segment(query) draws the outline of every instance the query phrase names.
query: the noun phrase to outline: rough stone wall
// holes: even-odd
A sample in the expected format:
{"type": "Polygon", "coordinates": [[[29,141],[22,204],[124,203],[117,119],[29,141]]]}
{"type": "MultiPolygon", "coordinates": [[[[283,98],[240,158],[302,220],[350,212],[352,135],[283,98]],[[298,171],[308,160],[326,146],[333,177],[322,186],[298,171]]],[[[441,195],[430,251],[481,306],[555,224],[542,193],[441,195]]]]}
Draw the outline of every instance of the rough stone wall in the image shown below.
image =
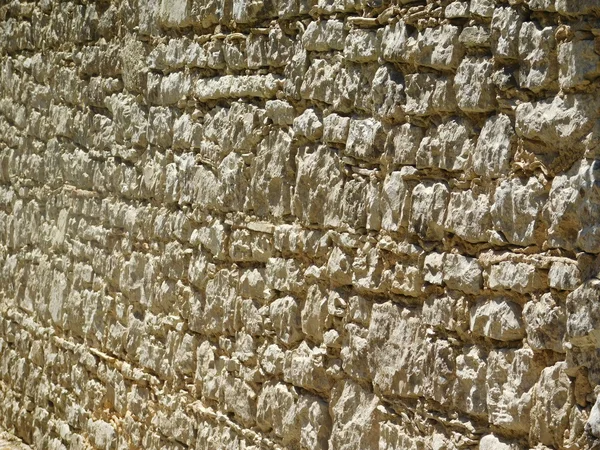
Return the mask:
{"type": "Polygon", "coordinates": [[[0,8],[0,423],[39,449],[285,449],[377,450],[408,449],[587,449],[600,434],[600,407],[594,407],[600,375],[600,149],[599,145],[600,3],[596,0],[416,0],[214,0],[14,1],[0,8]]]}

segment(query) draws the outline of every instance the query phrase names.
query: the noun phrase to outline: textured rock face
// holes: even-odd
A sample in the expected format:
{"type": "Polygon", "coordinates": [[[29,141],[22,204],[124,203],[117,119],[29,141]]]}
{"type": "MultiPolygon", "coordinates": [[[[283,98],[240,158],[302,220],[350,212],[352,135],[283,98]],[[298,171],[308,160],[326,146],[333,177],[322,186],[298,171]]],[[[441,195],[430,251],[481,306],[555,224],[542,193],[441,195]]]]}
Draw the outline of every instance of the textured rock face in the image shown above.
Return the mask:
{"type": "Polygon", "coordinates": [[[131,449],[452,450],[589,449],[600,441],[600,8],[596,0],[426,0],[366,1],[326,0],[207,0],[17,1],[0,1],[0,424],[36,449],[131,449]]]}

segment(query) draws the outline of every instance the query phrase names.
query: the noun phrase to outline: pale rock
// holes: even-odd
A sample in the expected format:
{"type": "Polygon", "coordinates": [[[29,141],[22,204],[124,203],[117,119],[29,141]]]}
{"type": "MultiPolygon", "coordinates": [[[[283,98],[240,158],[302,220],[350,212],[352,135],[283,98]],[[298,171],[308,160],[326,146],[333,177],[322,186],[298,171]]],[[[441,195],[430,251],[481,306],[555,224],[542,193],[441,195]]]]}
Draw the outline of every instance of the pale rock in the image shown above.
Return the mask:
{"type": "Polygon", "coordinates": [[[424,261],[424,281],[429,282],[427,283],[438,285],[442,285],[443,279],[443,274],[444,262],[445,254],[432,252],[426,255],[424,261]]]}
{"type": "Polygon", "coordinates": [[[571,89],[589,84],[592,80],[600,75],[600,56],[595,51],[596,45],[594,40],[578,40],[574,39],[567,42],[563,42],[558,45],[559,82],[561,89],[571,89]]]}
{"type": "Polygon", "coordinates": [[[491,18],[493,14],[495,8],[493,0],[470,0],[470,10],[472,14],[487,18],[491,18]]]}
{"type": "Polygon", "coordinates": [[[529,439],[531,443],[540,443],[552,447],[561,447],[570,429],[569,418],[574,399],[573,390],[573,385],[567,374],[567,363],[562,361],[542,370],[541,376],[533,389],[533,404],[531,410],[531,427],[529,433],[529,439]]]}
{"type": "Polygon", "coordinates": [[[261,33],[250,32],[247,37],[246,45],[247,65],[249,69],[259,69],[262,67],[267,67],[269,64],[267,57],[268,46],[269,44],[269,36],[261,33]]]}
{"type": "Polygon", "coordinates": [[[271,257],[273,252],[272,245],[272,240],[269,235],[261,233],[256,233],[243,229],[232,231],[230,236],[229,255],[233,261],[255,261],[266,262],[271,257]]]}
{"type": "Polygon", "coordinates": [[[556,261],[551,265],[548,273],[549,287],[557,289],[570,291],[576,289],[582,281],[580,271],[576,264],[556,261]]]}
{"type": "Polygon", "coordinates": [[[247,68],[248,57],[246,53],[246,39],[226,39],[222,47],[224,60],[228,68],[232,70],[243,70],[247,68]]]}
{"type": "MultiPolygon", "coordinates": [[[[247,200],[250,183],[248,171],[243,157],[237,153],[232,152],[224,158],[218,166],[219,192],[219,199],[222,206],[222,210],[229,211],[236,211],[243,210],[247,200]]],[[[254,254],[256,255],[264,255],[267,248],[262,244],[258,250],[254,254]]]]}
{"type": "Polygon", "coordinates": [[[301,313],[301,324],[302,332],[317,342],[322,341],[324,332],[328,327],[330,320],[328,310],[328,301],[327,292],[315,284],[309,287],[307,293],[305,301],[301,313]]]}
{"type": "Polygon", "coordinates": [[[496,97],[494,84],[492,83],[493,63],[490,58],[482,57],[465,57],[458,68],[454,81],[458,106],[463,112],[474,113],[493,111],[496,107],[496,97]]]}
{"type": "Polygon", "coordinates": [[[392,292],[412,297],[417,297],[420,295],[423,282],[423,276],[420,267],[409,264],[396,263],[394,270],[391,286],[390,288],[392,292]]]}
{"type": "Polygon", "coordinates": [[[234,99],[243,97],[274,98],[283,85],[283,80],[277,75],[268,74],[266,75],[225,75],[212,78],[200,78],[192,89],[197,99],[202,102],[210,100],[215,100],[223,98],[229,98],[234,99]]]}
{"type": "Polygon", "coordinates": [[[469,3],[466,1],[453,1],[446,6],[444,10],[444,14],[446,18],[450,19],[457,18],[469,18],[469,3]]]}
{"type": "Polygon", "coordinates": [[[536,11],[544,11],[555,12],[555,0],[525,0],[525,2],[530,9],[536,11]]]}
{"type": "Polygon", "coordinates": [[[333,390],[330,405],[333,422],[332,432],[329,442],[329,448],[343,450],[359,449],[364,450],[376,450],[378,446],[378,431],[376,409],[379,404],[379,400],[377,396],[365,390],[355,382],[348,380],[339,382],[333,390]]]}
{"type": "Polygon", "coordinates": [[[379,51],[379,44],[376,31],[360,29],[351,29],[346,37],[344,48],[344,56],[346,60],[364,63],[372,61],[376,61],[379,51]]]}
{"type": "Polygon", "coordinates": [[[457,356],[456,361],[456,379],[452,393],[453,393],[454,404],[457,409],[476,416],[483,417],[487,416],[487,391],[486,384],[487,364],[486,364],[483,350],[477,346],[463,347],[463,353],[457,356]]]}
{"type": "Polygon", "coordinates": [[[513,290],[522,294],[538,290],[543,288],[544,284],[540,275],[534,266],[526,263],[515,263],[507,261],[503,261],[496,265],[491,265],[488,280],[488,287],[493,290],[503,290],[501,289],[513,290]]]}
{"type": "Polygon", "coordinates": [[[551,293],[545,293],[538,299],[527,302],[523,310],[523,318],[525,323],[527,335],[527,340],[531,348],[536,351],[546,349],[552,350],[559,353],[565,353],[564,342],[566,330],[567,315],[564,306],[557,304],[551,293]]]}
{"type": "Polygon", "coordinates": [[[358,289],[376,292],[382,292],[387,286],[389,280],[384,277],[384,263],[383,256],[379,250],[366,245],[358,250],[355,256],[352,267],[353,271],[353,285],[358,289]]]}
{"type": "Polygon", "coordinates": [[[406,114],[411,115],[423,116],[440,113],[448,113],[456,110],[457,106],[454,90],[454,85],[452,79],[434,74],[422,73],[424,74],[416,74],[406,75],[406,101],[405,110],[406,114]]]}
{"type": "Polygon", "coordinates": [[[510,443],[506,441],[501,439],[493,434],[489,434],[484,436],[480,439],[479,446],[479,450],[518,450],[518,444],[510,443]]]}
{"type": "Polygon", "coordinates": [[[491,35],[489,27],[479,26],[471,26],[464,28],[459,37],[459,42],[468,48],[482,48],[491,46],[491,35]]]}
{"type": "Polygon", "coordinates": [[[257,411],[257,398],[256,394],[250,385],[242,380],[230,374],[226,374],[221,378],[220,393],[220,401],[224,411],[233,413],[236,420],[246,427],[250,427],[255,424],[257,411]]]}
{"type": "Polygon", "coordinates": [[[585,282],[567,296],[567,334],[566,338],[574,345],[582,347],[597,347],[600,342],[600,280],[593,279],[585,282]]]}
{"type": "Polygon", "coordinates": [[[383,183],[381,194],[381,213],[382,217],[381,225],[382,229],[392,231],[397,231],[401,228],[406,228],[408,225],[408,220],[411,186],[405,181],[405,177],[414,174],[414,169],[410,167],[406,167],[399,171],[394,171],[388,174],[383,183]]]}
{"type": "Polygon", "coordinates": [[[444,256],[443,269],[443,281],[448,288],[458,290],[470,294],[476,294],[481,291],[483,283],[482,271],[481,267],[475,258],[471,258],[455,254],[446,253],[444,256]]]}
{"type": "Polygon", "coordinates": [[[340,352],[340,356],[342,363],[342,367],[343,371],[354,379],[359,380],[365,380],[369,378],[370,372],[368,364],[365,355],[368,350],[367,329],[353,323],[349,323],[344,326],[345,335],[340,352]]]}
{"type": "Polygon", "coordinates": [[[194,122],[189,114],[184,114],[175,119],[173,126],[173,146],[179,148],[196,148],[200,147],[203,133],[202,132],[202,126],[199,124],[194,122]]]}
{"type": "Polygon", "coordinates": [[[335,213],[337,198],[341,192],[343,183],[339,157],[335,151],[324,146],[320,146],[313,152],[300,155],[297,161],[297,171],[293,202],[293,212],[304,224],[329,224],[336,223],[339,219],[335,213]]]}
{"type": "Polygon", "coordinates": [[[190,10],[191,4],[190,0],[161,0],[159,12],[159,19],[161,24],[166,27],[184,27],[190,24],[191,22],[190,10]]]}
{"type": "Polygon", "coordinates": [[[548,235],[548,242],[551,247],[560,247],[570,250],[578,248],[591,253],[598,253],[600,249],[600,227],[597,226],[600,209],[596,200],[598,196],[598,165],[597,161],[582,160],[574,165],[566,174],[556,176],[553,180],[548,201],[544,209],[544,216],[549,224],[548,235]]]}
{"type": "Polygon", "coordinates": [[[447,206],[449,198],[449,190],[445,183],[439,182],[424,182],[417,185],[412,192],[412,202],[409,223],[409,232],[417,234],[421,238],[425,240],[441,240],[444,234],[443,225],[445,219],[447,206]]]}
{"type": "Polygon", "coordinates": [[[340,70],[339,63],[330,64],[323,59],[313,59],[301,82],[300,94],[303,99],[315,100],[330,104],[334,104],[334,93],[332,86],[336,79],[340,70]]]}
{"type": "Polygon", "coordinates": [[[585,431],[589,433],[596,438],[600,437],[600,396],[598,396],[591,410],[589,417],[585,426],[585,431]]]}
{"type": "Polygon", "coordinates": [[[269,134],[259,145],[257,154],[253,162],[253,175],[249,190],[252,208],[257,215],[266,216],[270,214],[280,217],[291,213],[292,207],[294,176],[294,164],[295,150],[292,145],[292,136],[281,129],[273,129],[269,134]]]}
{"type": "Polygon", "coordinates": [[[470,326],[471,332],[477,335],[503,341],[521,340],[525,335],[525,328],[522,319],[521,307],[505,298],[498,298],[491,300],[482,300],[472,307],[470,313],[470,326]]]}
{"type": "Polygon", "coordinates": [[[436,127],[432,127],[421,141],[419,148],[416,154],[416,163],[418,169],[434,167],[449,171],[467,170],[471,155],[475,146],[474,138],[472,137],[473,131],[469,123],[459,118],[452,118],[443,122],[436,127]]]}
{"type": "Polygon", "coordinates": [[[464,297],[455,293],[448,293],[447,295],[441,296],[432,296],[426,299],[423,305],[422,312],[423,322],[428,325],[434,328],[445,329],[450,331],[463,332],[468,329],[469,323],[469,310],[468,303],[464,297]]]}
{"type": "Polygon", "coordinates": [[[504,349],[492,350],[488,357],[488,365],[486,379],[487,402],[488,408],[488,420],[493,424],[501,429],[522,433],[528,433],[530,425],[530,415],[533,399],[533,389],[544,366],[543,362],[536,357],[531,349],[525,347],[517,350],[511,349],[504,349]]]}
{"type": "Polygon", "coordinates": [[[300,292],[305,288],[302,279],[304,270],[300,261],[293,259],[289,259],[272,257],[268,259],[266,266],[266,276],[267,286],[273,289],[284,292],[300,292]]]}
{"type": "Polygon", "coordinates": [[[230,271],[223,269],[216,273],[214,278],[208,281],[206,287],[206,294],[204,311],[201,326],[192,331],[205,332],[209,334],[219,335],[224,333],[231,334],[234,332],[234,317],[237,293],[236,288],[238,281],[238,275],[236,271],[230,271]]]}
{"type": "Polygon", "coordinates": [[[386,25],[383,29],[381,41],[381,52],[384,59],[388,61],[397,62],[412,62],[418,50],[415,37],[411,36],[404,21],[400,20],[392,24],[386,25]]]}
{"type": "Polygon", "coordinates": [[[339,50],[344,50],[345,42],[345,35],[343,22],[336,20],[323,20],[319,21],[311,21],[302,36],[302,43],[305,49],[309,51],[329,51],[330,49],[339,50]]]}
{"type": "Polygon", "coordinates": [[[267,374],[277,376],[282,374],[284,365],[285,357],[285,352],[276,344],[270,344],[262,353],[260,356],[260,364],[263,369],[267,374]]]}
{"type": "Polygon", "coordinates": [[[540,30],[533,22],[524,22],[521,27],[519,34],[519,58],[521,61],[519,75],[519,83],[521,87],[537,92],[543,89],[550,88],[556,81],[558,73],[558,69],[556,57],[556,45],[554,36],[555,30],[553,27],[546,27],[540,30]]]}
{"type": "Polygon", "coordinates": [[[268,100],[265,104],[266,113],[268,117],[272,120],[274,124],[279,125],[292,125],[294,120],[295,113],[295,109],[291,104],[286,101],[280,100],[268,100]]]}
{"type": "Polygon", "coordinates": [[[431,67],[435,69],[446,69],[450,68],[455,69],[458,65],[464,53],[464,48],[459,41],[460,29],[453,25],[445,24],[437,27],[425,28],[422,32],[418,33],[416,47],[411,54],[410,49],[407,53],[407,61],[412,55],[416,63],[424,66],[431,67]]]}
{"type": "Polygon", "coordinates": [[[415,165],[417,152],[426,132],[420,127],[406,123],[394,127],[388,132],[384,148],[385,152],[382,158],[387,164],[394,168],[403,165],[415,165]]]}
{"type": "MultiPolygon", "coordinates": [[[[389,421],[380,422],[379,437],[379,445],[378,450],[393,450],[397,449],[416,450],[427,447],[431,440],[418,435],[412,428],[412,424],[405,426],[399,425],[389,421]]],[[[450,447],[439,447],[439,449],[435,447],[435,436],[434,439],[433,450],[450,450],[450,447]]]]}
{"type": "Polygon", "coordinates": [[[386,137],[381,123],[371,118],[362,120],[350,119],[349,131],[345,153],[350,156],[368,160],[377,158],[382,153],[386,137]]]}
{"type": "Polygon", "coordinates": [[[402,106],[405,102],[404,81],[402,74],[394,69],[392,66],[386,64],[379,67],[375,73],[373,78],[371,91],[369,96],[372,103],[372,109],[375,118],[384,121],[394,121],[401,120],[404,116],[402,106]]]}
{"type": "Polygon", "coordinates": [[[318,450],[327,450],[328,446],[328,438],[331,434],[332,422],[327,403],[318,397],[307,395],[301,395],[297,404],[296,410],[296,414],[293,418],[293,421],[300,430],[300,444],[302,448],[318,450]]]}
{"type": "Polygon", "coordinates": [[[267,49],[267,61],[271,67],[284,67],[289,61],[294,51],[294,40],[283,32],[281,28],[277,25],[269,29],[269,43],[267,49]]]}
{"type": "Polygon", "coordinates": [[[269,381],[263,385],[257,401],[257,424],[263,432],[272,431],[277,437],[282,438],[283,444],[288,445],[298,441],[299,437],[297,431],[293,429],[294,418],[296,411],[296,404],[298,396],[294,388],[290,387],[283,383],[278,383],[269,381]]]}
{"type": "Polygon", "coordinates": [[[509,165],[514,152],[515,143],[515,133],[511,122],[508,116],[501,114],[487,119],[478,138],[474,153],[472,159],[474,173],[487,178],[497,178],[507,173],[509,169],[509,165]]]}
{"type": "Polygon", "coordinates": [[[338,247],[335,247],[330,254],[327,263],[327,273],[331,281],[335,285],[352,285],[352,266],[353,260],[352,256],[346,253],[338,247]]]}
{"type": "Polygon", "coordinates": [[[350,122],[350,118],[341,116],[334,113],[328,115],[323,118],[323,141],[326,143],[345,144],[348,138],[350,122]]]}
{"type": "Polygon", "coordinates": [[[166,148],[172,145],[173,134],[172,133],[174,118],[172,111],[168,108],[162,107],[151,107],[149,114],[148,140],[151,144],[166,148]]]}
{"type": "Polygon", "coordinates": [[[488,239],[488,230],[492,228],[489,197],[483,193],[478,195],[470,189],[463,191],[455,191],[451,193],[448,208],[447,216],[444,225],[444,229],[448,232],[453,233],[468,242],[486,242],[488,239]]]}
{"type": "Polygon", "coordinates": [[[492,34],[492,50],[495,58],[510,60],[516,60],[519,56],[519,32],[523,20],[521,14],[513,8],[509,7],[498,7],[494,9],[491,26],[492,34]]]}
{"type": "Polygon", "coordinates": [[[300,313],[298,304],[293,297],[288,296],[276,300],[269,306],[269,315],[277,336],[285,345],[292,345],[301,340],[302,338],[300,313]]]}
{"type": "Polygon", "coordinates": [[[593,0],[556,0],[556,10],[559,14],[569,16],[573,16],[591,14],[595,16],[600,12],[600,9],[597,3],[593,0]]]}
{"type": "Polygon", "coordinates": [[[283,377],[285,381],[299,387],[318,393],[324,394],[330,392],[332,385],[332,380],[326,371],[324,350],[309,347],[306,341],[302,341],[298,347],[285,353],[283,377]]]}
{"type": "Polygon", "coordinates": [[[536,243],[536,229],[540,223],[540,213],[547,199],[545,187],[536,178],[532,177],[527,179],[517,178],[502,181],[496,190],[491,211],[494,227],[501,232],[510,243],[524,246],[536,243]]]}
{"type": "Polygon", "coordinates": [[[323,124],[313,109],[310,108],[305,110],[302,114],[296,117],[293,121],[293,129],[295,137],[304,137],[309,140],[314,141],[320,139],[323,133],[323,124]]]}

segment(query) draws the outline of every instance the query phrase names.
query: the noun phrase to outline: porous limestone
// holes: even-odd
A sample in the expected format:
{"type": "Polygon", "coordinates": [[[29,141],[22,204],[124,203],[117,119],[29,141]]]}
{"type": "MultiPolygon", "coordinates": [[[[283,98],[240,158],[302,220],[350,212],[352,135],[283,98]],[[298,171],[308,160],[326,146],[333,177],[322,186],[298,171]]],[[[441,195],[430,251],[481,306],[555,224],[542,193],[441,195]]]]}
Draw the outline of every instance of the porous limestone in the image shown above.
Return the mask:
{"type": "Polygon", "coordinates": [[[600,446],[600,1],[592,0],[60,0],[0,1],[0,426],[36,449],[259,450],[586,450],[600,446]]]}

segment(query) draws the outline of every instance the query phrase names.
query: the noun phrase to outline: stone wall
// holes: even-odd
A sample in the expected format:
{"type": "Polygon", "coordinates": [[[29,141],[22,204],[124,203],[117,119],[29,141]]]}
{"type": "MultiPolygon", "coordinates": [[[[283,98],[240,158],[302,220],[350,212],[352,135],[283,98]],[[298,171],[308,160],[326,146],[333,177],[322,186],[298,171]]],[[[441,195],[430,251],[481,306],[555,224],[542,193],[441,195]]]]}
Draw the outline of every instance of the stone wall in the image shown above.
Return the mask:
{"type": "Polygon", "coordinates": [[[588,449],[600,434],[600,406],[594,407],[600,380],[600,102],[600,2],[591,0],[390,0],[4,0],[0,14],[0,423],[38,449],[168,449],[447,450],[588,449]]]}

